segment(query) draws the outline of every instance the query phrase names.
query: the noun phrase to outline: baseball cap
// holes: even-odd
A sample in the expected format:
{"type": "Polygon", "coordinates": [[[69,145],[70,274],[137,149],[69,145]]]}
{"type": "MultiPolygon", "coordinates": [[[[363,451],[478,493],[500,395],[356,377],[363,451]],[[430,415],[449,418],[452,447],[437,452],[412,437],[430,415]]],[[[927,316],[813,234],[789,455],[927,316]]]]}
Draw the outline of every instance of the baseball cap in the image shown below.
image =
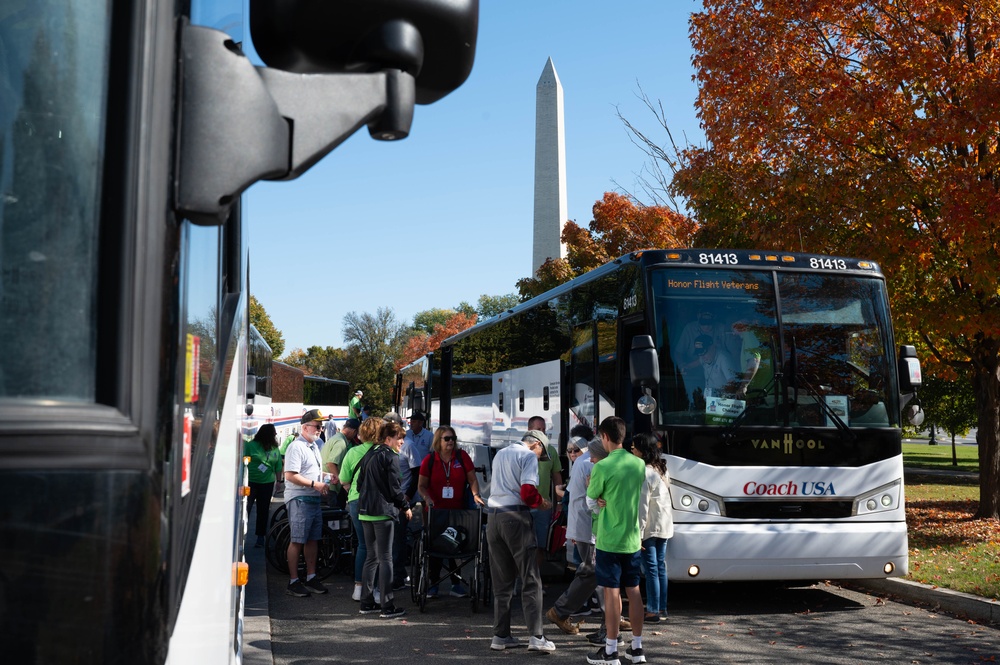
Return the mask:
{"type": "Polygon", "coordinates": [[[318,409],[311,409],[301,416],[300,423],[301,424],[317,421],[323,421],[328,418],[318,409]]]}
{"type": "Polygon", "coordinates": [[[343,426],[345,428],[351,428],[356,430],[360,427],[360,423],[358,419],[352,418],[348,418],[345,422],[343,426]]]}
{"type": "Polygon", "coordinates": [[[549,439],[541,430],[529,430],[522,439],[522,441],[528,438],[533,438],[542,444],[543,447],[542,452],[541,460],[548,460],[547,446],[549,445],[549,439]]]}
{"type": "Polygon", "coordinates": [[[401,426],[403,425],[403,421],[400,415],[394,411],[390,411],[383,416],[383,420],[387,422],[392,422],[396,424],[401,426]]]}
{"type": "Polygon", "coordinates": [[[359,390],[357,390],[354,394],[357,396],[363,396],[363,391],[359,390]]]}
{"type": "Polygon", "coordinates": [[[703,356],[713,344],[714,342],[713,338],[708,335],[699,335],[694,341],[694,352],[696,356],[703,356]]]}
{"type": "Polygon", "coordinates": [[[426,422],[426,417],[422,412],[418,410],[414,410],[408,418],[412,420],[414,419],[426,422]]]}

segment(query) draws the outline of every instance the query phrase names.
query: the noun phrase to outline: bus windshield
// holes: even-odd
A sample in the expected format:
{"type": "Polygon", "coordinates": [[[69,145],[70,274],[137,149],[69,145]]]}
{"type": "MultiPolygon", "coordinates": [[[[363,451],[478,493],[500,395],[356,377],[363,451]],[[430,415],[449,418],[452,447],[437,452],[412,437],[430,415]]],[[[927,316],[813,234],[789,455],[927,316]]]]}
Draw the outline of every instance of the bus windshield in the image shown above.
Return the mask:
{"type": "Polygon", "coordinates": [[[659,404],[662,425],[742,425],[831,427],[889,427],[898,421],[890,369],[891,343],[884,287],[879,279],[850,275],[747,270],[689,269],[657,269],[652,276],[653,311],[661,375],[659,404]]]}

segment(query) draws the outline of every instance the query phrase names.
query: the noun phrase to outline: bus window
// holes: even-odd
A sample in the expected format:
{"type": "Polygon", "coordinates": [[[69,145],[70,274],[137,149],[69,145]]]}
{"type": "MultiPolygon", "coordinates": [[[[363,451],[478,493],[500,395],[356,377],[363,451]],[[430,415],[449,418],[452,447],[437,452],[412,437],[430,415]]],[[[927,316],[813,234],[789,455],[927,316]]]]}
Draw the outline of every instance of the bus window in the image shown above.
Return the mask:
{"type": "Polygon", "coordinates": [[[4,331],[5,347],[0,363],[0,398],[48,398],[87,402],[96,401],[98,245],[106,105],[109,67],[108,52],[111,9],[107,0],[37,0],[5,6],[0,26],[0,89],[0,194],[0,330],[4,331]]]}

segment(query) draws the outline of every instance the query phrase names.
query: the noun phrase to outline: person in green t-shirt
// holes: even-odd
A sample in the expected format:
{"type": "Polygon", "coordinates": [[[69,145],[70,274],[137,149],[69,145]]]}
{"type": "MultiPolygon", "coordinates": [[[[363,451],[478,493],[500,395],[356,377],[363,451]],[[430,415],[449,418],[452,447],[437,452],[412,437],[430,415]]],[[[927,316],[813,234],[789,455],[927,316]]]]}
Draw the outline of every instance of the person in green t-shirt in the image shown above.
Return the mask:
{"type": "Polygon", "coordinates": [[[348,410],[348,417],[361,421],[361,414],[362,406],[361,399],[363,396],[363,391],[357,390],[354,395],[349,401],[348,410]]]}
{"type": "Polygon", "coordinates": [[[268,527],[269,511],[276,480],[282,474],[282,460],[278,445],[275,426],[267,422],[259,428],[252,439],[244,443],[243,455],[250,458],[248,466],[248,476],[249,496],[247,505],[248,519],[251,508],[256,505],[256,521],[255,528],[256,540],[255,547],[262,547],[268,527]]]}
{"type": "Polygon", "coordinates": [[[355,587],[352,597],[355,601],[361,601],[363,568],[367,553],[363,528],[359,518],[358,500],[359,496],[359,489],[354,481],[357,474],[359,464],[363,457],[370,451],[377,441],[382,419],[371,419],[360,424],[358,434],[362,443],[350,448],[345,456],[339,470],[339,481],[348,492],[348,508],[358,542],[355,560],[355,587]]]}
{"type": "Polygon", "coordinates": [[[599,435],[608,456],[594,466],[587,490],[588,503],[592,510],[599,509],[595,527],[596,543],[596,577],[598,585],[604,587],[605,607],[606,645],[599,648],[596,655],[587,658],[590,663],[618,662],[617,644],[622,608],[620,588],[625,588],[630,604],[630,618],[633,635],[632,645],[626,650],[626,657],[633,662],[645,662],[642,646],[643,605],[639,588],[641,561],[641,538],[639,520],[639,502],[645,478],[645,465],[642,460],[623,448],[626,430],[625,422],[620,418],[613,416],[603,420],[599,427],[599,435]]]}

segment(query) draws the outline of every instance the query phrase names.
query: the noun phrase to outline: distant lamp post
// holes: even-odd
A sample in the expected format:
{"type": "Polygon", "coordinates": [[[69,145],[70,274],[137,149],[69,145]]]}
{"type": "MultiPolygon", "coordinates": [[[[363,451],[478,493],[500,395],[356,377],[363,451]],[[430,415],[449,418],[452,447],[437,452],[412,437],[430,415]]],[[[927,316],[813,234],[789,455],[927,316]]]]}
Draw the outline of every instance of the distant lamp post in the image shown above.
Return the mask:
{"type": "Polygon", "coordinates": [[[936,432],[935,427],[932,423],[931,428],[930,438],[928,444],[929,445],[937,445],[936,436],[936,432]]]}

